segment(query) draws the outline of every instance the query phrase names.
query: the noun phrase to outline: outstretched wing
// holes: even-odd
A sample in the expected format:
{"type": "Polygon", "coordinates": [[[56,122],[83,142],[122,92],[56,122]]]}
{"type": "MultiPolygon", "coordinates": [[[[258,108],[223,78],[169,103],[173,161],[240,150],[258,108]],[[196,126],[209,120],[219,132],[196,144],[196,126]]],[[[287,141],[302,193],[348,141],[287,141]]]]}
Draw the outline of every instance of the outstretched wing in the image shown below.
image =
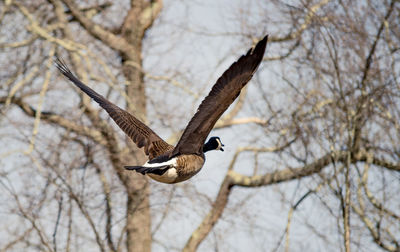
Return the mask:
{"type": "Polygon", "coordinates": [[[139,148],[144,147],[145,154],[148,155],[150,160],[173,149],[173,146],[170,145],[163,140],[147,126],[135,117],[129,113],[112,103],[83,83],[73,74],[63,61],[58,58],[55,59],[55,64],[59,71],[89,96],[93,99],[104,109],[105,109],[118,126],[132,139],[139,148]]]}
{"type": "Polygon", "coordinates": [[[263,57],[268,39],[268,35],[258,42],[255,48],[248,51],[247,54],[242,56],[226,70],[213,87],[207,97],[203,100],[195,114],[188,124],[181,137],[178,143],[171,154],[171,156],[175,156],[179,154],[201,154],[204,143],[211,130],[214,126],[216,122],[220,117],[239,95],[241,90],[248,82],[252,77],[254,73],[257,69],[263,57]]]}

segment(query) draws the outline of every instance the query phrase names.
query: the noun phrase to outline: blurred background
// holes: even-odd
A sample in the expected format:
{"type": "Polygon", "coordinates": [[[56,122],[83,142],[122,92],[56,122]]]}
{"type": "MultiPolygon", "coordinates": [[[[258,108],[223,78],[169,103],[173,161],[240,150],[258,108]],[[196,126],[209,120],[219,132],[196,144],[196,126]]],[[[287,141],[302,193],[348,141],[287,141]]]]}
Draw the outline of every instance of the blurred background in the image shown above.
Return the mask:
{"type": "Polygon", "coordinates": [[[243,1],[237,0],[203,1],[161,0],[102,1],[98,0],[39,0],[31,1],[1,0],[0,8],[0,251],[298,251],[400,251],[400,61],[400,2],[395,0],[364,1],[332,0],[243,1]],[[136,173],[124,170],[124,165],[138,165],[147,158],[122,132],[101,108],[59,74],[53,64],[55,54],[62,58],[80,79],[113,102],[137,116],[171,144],[175,144],[200,103],[220,75],[236,60],[268,33],[269,43],[262,63],[251,81],[217,123],[210,136],[219,136],[225,145],[225,152],[209,152],[203,170],[189,181],[173,185],[161,184],[136,173]]]}

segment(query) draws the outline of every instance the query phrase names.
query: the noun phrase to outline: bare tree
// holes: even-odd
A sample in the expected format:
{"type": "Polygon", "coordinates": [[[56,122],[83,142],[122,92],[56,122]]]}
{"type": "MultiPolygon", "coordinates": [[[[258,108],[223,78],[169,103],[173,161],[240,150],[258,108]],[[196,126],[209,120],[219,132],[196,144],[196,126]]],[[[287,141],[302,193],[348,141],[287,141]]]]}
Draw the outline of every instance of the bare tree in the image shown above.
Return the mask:
{"type": "Polygon", "coordinates": [[[399,157],[399,83],[400,5],[398,1],[296,1],[290,4],[279,1],[241,1],[219,6],[225,23],[220,29],[192,21],[190,16],[201,13],[201,4],[176,1],[144,0],[127,3],[113,2],[58,0],[24,2],[9,0],[0,3],[0,79],[0,162],[1,214],[4,219],[1,230],[0,250],[33,249],[44,251],[126,251],[175,250],[194,251],[199,248],[227,251],[250,246],[261,251],[296,250],[321,247],[327,250],[364,251],[377,250],[398,251],[400,238],[399,157]],[[124,171],[124,165],[143,163],[144,155],[119,130],[102,110],[61,77],[52,66],[53,56],[57,53],[70,63],[79,77],[120,106],[124,107],[174,142],[215,79],[237,57],[247,49],[249,41],[256,42],[267,31],[271,36],[265,59],[252,82],[218,122],[214,130],[230,148],[217,162],[211,154],[207,163],[215,169],[204,167],[201,173],[188,182],[175,185],[161,185],[133,172],[124,171]],[[212,43],[222,43],[215,50],[208,77],[198,65],[206,65],[207,54],[201,49],[213,47],[212,43]],[[274,210],[277,221],[270,217],[274,210]]]}

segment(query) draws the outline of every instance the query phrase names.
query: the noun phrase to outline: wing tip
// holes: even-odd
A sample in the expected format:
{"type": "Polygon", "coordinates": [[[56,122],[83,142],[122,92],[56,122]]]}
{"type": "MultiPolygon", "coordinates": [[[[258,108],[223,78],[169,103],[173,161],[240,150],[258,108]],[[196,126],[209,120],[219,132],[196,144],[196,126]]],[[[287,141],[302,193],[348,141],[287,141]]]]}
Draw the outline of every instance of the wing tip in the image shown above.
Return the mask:
{"type": "Polygon", "coordinates": [[[69,79],[72,79],[70,78],[75,77],[71,70],[68,67],[64,60],[60,57],[56,55],[53,59],[54,64],[59,71],[66,77],[69,79]]]}
{"type": "Polygon", "coordinates": [[[253,50],[251,50],[251,54],[253,55],[257,55],[262,57],[264,55],[266,47],[268,40],[269,34],[268,34],[264,36],[264,38],[257,42],[257,43],[253,50]]]}
{"type": "Polygon", "coordinates": [[[256,47],[251,48],[247,54],[244,58],[247,58],[254,63],[252,63],[253,75],[258,68],[264,56],[268,40],[269,34],[266,35],[262,38],[264,39],[259,40],[255,46],[256,47]]]}

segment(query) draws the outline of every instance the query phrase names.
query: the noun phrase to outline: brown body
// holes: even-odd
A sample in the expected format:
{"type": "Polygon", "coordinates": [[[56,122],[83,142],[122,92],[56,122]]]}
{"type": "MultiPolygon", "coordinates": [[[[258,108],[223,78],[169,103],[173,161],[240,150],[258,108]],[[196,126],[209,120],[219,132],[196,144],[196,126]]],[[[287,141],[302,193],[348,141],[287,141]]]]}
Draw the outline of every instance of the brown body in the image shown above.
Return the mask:
{"type": "Polygon", "coordinates": [[[160,182],[167,183],[177,183],[188,179],[195,175],[203,166],[205,159],[204,152],[211,150],[219,150],[223,151],[223,145],[218,137],[211,137],[207,143],[204,142],[217,121],[220,117],[239,95],[241,90],[253,76],[263,58],[267,42],[268,36],[266,36],[256,44],[256,46],[243,55],[226,70],[213,86],[207,97],[203,100],[195,114],[189,122],[176,146],[172,146],[159,137],[155,132],[134,116],[112,103],[79,80],[60,59],[56,59],[56,66],[61,72],[78,87],[98,103],[111,117],[115,122],[135,143],[139,148],[144,147],[145,154],[149,157],[149,161],[145,164],[141,166],[124,166],[129,170],[134,170],[144,175],[147,174],[152,178],[160,182]]]}
{"type": "Polygon", "coordinates": [[[151,178],[159,182],[171,184],[181,182],[188,179],[192,177],[200,171],[204,164],[205,160],[204,153],[201,157],[195,154],[190,154],[186,155],[180,155],[176,160],[176,165],[168,169],[162,176],[150,173],[148,174],[151,178]]]}

